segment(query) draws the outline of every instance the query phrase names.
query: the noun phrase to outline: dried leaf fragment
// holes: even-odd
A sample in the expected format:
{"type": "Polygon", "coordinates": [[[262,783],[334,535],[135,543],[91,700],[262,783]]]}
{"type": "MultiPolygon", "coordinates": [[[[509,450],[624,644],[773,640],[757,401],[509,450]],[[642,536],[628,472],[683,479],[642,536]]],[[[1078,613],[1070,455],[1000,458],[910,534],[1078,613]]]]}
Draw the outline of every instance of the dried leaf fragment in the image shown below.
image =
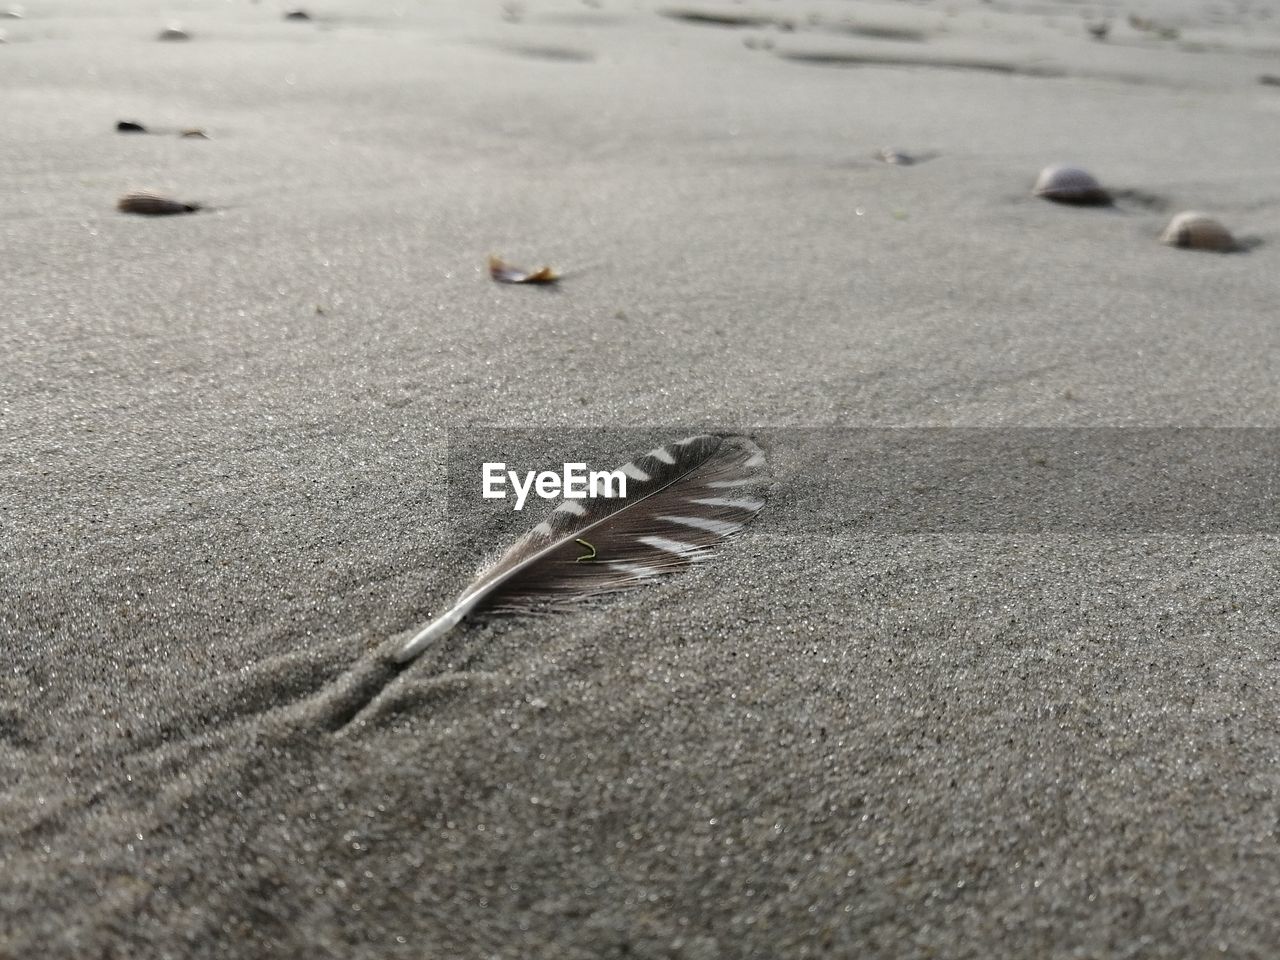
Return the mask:
{"type": "Polygon", "coordinates": [[[560,275],[549,266],[545,266],[533,271],[527,271],[507,264],[497,257],[491,255],[488,262],[490,275],[495,281],[506,283],[549,284],[560,280],[560,275]]]}
{"type": "Polygon", "coordinates": [[[195,212],[201,209],[201,205],[197,203],[188,203],[150,194],[133,193],[122,196],[117,202],[117,208],[120,212],[154,216],[182,214],[195,212]]]}

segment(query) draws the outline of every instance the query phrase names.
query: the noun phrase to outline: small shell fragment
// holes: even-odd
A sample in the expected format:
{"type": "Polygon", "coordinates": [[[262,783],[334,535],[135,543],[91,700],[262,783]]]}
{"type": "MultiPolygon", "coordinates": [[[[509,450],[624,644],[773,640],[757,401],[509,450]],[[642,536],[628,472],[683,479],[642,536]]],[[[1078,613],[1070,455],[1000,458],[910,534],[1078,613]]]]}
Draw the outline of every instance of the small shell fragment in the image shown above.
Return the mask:
{"type": "Polygon", "coordinates": [[[905,166],[915,164],[916,158],[905,152],[890,147],[886,147],[878,151],[874,154],[874,158],[888,164],[905,166]]]}
{"type": "Polygon", "coordinates": [[[310,21],[312,18],[308,12],[302,9],[290,9],[285,13],[283,18],[288,21],[310,21]]]}
{"type": "Polygon", "coordinates": [[[202,129],[193,127],[180,130],[178,136],[182,138],[199,139],[210,139],[206,132],[202,129]]]}
{"type": "Polygon", "coordinates": [[[1108,205],[1112,203],[1112,197],[1091,174],[1080,168],[1067,165],[1054,165],[1045,168],[1040,174],[1033,189],[1033,195],[1061,203],[1083,205],[1108,205]]]}
{"type": "Polygon", "coordinates": [[[527,271],[507,264],[495,256],[490,256],[488,263],[490,275],[496,281],[505,283],[536,284],[547,284],[556,282],[560,276],[551,267],[545,266],[533,271],[527,271]]]}
{"type": "Polygon", "coordinates": [[[1241,244],[1222,224],[1202,213],[1191,211],[1176,214],[1159,238],[1163,244],[1180,248],[1204,250],[1218,252],[1231,252],[1241,249],[1241,244]]]}
{"type": "Polygon", "coordinates": [[[197,203],[187,203],[155,195],[139,193],[123,195],[117,202],[117,208],[120,212],[154,216],[182,214],[195,212],[201,209],[201,205],[197,203]]]}
{"type": "Polygon", "coordinates": [[[137,122],[121,120],[116,123],[116,131],[122,133],[146,133],[148,129],[142,124],[137,122]]]}
{"type": "Polygon", "coordinates": [[[156,36],[159,41],[186,41],[190,39],[190,35],[177,24],[170,24],[156,36]]]}

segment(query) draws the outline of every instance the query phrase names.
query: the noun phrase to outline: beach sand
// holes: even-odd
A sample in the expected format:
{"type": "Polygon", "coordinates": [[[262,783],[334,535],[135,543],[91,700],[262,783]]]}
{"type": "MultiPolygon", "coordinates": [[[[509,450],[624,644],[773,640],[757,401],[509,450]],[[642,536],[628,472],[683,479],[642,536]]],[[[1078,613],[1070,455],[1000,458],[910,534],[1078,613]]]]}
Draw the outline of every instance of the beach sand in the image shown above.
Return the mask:
{"type": "Polygon", "coordinates": [[[1280,5],[756,1],[679,7],[641,2],[312,3],[312,22],[285,22],[276,3],[32,0],[21,19],[2,20],[0,385],[0,956],[57,958],[342,957],[351,958],[1270,957],[1280,939],[1280,689],[1275,537],[1077,531],[898,535],[867,531],[856,499],[806,495],[833,471],[857,471],[849,427],[1279,426],[1280,89],[1259,83],[1280,50],[1280,5]],[[709,564],[559,618],[508,617],[465,626],[391,680],[378,672],[376,654],[448,605],[484,555],[528,529],[521,513],[472,522],[446,505],[448,451],[483,426],[612,431],[767,430],[774,483],[768,508],[709,564]],[[1055,161],[1083,164],[1120,196],[1112,209],[1065,208],[1029,196],[1037,171],[1055,161]],[[1156,236],[1184,208],[1207,211],[1258,245],[1229,257],[1165,247],[1156,236]],[[143,219],[115,211],[117,196],[145,189],[208,205],[191,216],[143,219]],[[484,266],[489,253],[566,273],[552,289],[495,285],[484,266]],[[884,146],[935,157],[907,167],[871,159],[884,146]],[[1129,13],[1178,28],[1177,37],[1129,25],[1129,13]],[[188,43],[154,39],[174,19],[192,34],[188,43]],[[141,121],[153,134],[116,134],[117,120],[141,121]],[[1084,26],[1113,18],[1105,43],[1084,26]]]}

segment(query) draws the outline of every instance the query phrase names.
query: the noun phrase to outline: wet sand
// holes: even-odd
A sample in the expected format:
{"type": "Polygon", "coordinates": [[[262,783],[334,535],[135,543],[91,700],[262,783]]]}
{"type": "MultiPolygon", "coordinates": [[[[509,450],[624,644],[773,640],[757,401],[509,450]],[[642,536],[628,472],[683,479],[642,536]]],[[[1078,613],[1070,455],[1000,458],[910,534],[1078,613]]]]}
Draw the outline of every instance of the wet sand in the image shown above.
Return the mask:
{"type": "Polygon", "coordinates": [[[857,501],[806,496],[823,471],[858,470],[840,430],[851,427],[1279,426],[1280,90],[1260,82],[1280,48],[1277,5],[1133,4],[1099,43],[1084,28],[1103,14],[1068,3],[782,3],[672,5],[614,2],[311,4],[312,22],[285,22],[277,5],[62,1],[4,20],[0,352],[0,956],[96,957],[954,957],[1269,956],[1279,936],[1276,538],[1271,536],[868,534],[857,501]],[[767,430],[775,482],[769,508],[710,564],[564,617],[471,624],[398,674],[383,670],[382,653],[455,597],[482,555],[524,532],[525,515],[473,522],[446,509],[448,446],[483,425],[548,429],[707,429],[767,430]],[[1038,170],[1055,161],[1083,164],[1120,196],[1114,209],[1066,209],[1028,196],[1038,170]],[[1170,216],[1204,209],[1259,245],[1229,257],[1171,249],[1155,241],[1170,216]],[[207,204],[186,217],[132,218],[113,205],[134,189],[207,204]],[[488,254],[566,272],[551,290],[493,284],[488,254]],[[886,145],[935,157],[905,168],[871,158],[886,145]],[[1176,37],[1128,25],[1129,12],[1179,30],[1176,37]],[[153,39],[176,18],[191,41],[153,39]],[[815,456],[812,428],[828,428],[832,449],[815,456]],[[144,122],[152,134],[117,134],[117,120],[144,122]]]}

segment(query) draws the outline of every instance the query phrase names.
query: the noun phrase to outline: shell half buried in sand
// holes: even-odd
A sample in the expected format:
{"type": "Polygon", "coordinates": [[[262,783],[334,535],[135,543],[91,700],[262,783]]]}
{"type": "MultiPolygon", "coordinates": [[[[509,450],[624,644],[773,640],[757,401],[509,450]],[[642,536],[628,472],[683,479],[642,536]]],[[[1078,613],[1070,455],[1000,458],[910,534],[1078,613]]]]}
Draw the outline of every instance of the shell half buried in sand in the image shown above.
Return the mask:
{"type": "Polygon", "coordinates": [[[1108,205],[1112,203],[1112,197],[1090,173],[1081,168],[1068,165],[1053,165],[1042,170],[1033,189],[1033,194],[1055,202],[1080,205],[1108,205]]]}
{"type": "Polygon", "coordinates": [[[904,166],[912,165],[917,162],[916,158],[907,152],[890,147],[886,147],[877,151],[873,154],[873,158],[888,164],[904,166]]]}
{"type": "Polygon", "coordinates": [[[1241,244],[1222,224],[1201,212],[1187,211],[1176,215],[1162,233],[1160,239],[1162,243],[1175,247],[1220,252],[1233,252],[1241,249],[1241,244]]]}
{"type": "Polygon", "coordinates": [[[154,216],[173,215],[197,212],[202,208],[200,204],[183,202],[152,194],[137,193],[123,195],[117,202],[117,210],[126,213],[154,216]]]}
{"type": "Polygon", "coordinates": [[[183,29],[179,24],[173,23],[169,25],[157,35],[157,39],[161,41],[172,42],[180,42],[190,40],[190,34],[183,29]]]}

